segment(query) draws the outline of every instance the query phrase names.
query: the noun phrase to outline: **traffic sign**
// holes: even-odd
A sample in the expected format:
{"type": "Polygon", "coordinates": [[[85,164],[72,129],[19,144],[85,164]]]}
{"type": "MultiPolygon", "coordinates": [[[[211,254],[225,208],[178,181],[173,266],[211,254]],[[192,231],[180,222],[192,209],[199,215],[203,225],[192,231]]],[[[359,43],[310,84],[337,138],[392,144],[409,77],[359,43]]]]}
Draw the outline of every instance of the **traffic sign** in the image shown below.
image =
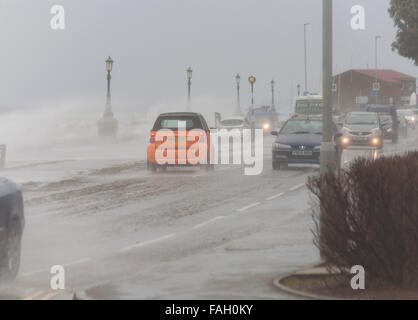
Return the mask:
{"type": "Polygon", "coordinates": [[[254,76],[250,76],[249,79],[248,79],[251,84],[254,84],[256,82],[256,78],[254,76]]]}

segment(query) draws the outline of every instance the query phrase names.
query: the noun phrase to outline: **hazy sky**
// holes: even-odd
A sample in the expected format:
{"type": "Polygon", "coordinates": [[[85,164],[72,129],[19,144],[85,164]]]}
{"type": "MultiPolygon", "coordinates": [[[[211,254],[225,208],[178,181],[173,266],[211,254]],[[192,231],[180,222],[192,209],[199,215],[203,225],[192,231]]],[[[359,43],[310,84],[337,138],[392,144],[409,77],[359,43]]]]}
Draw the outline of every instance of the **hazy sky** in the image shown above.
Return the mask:
{"type": "MultiPolygon", "coordinates": [[[[0,106],[27,107],[76,99],[96,100],[104,104],[105,92],[105,60],[110,54],[115,61],[112,84],[113,103],[116,107],[120,101],[142,109],[155,104],[186,99],[186,69],[190,64],[194,71],[192,91],[193,96],[235,100],[235,74],[241,73],[243,106],[249,104],[249,86],[247,79],[250,74],[256,75],[256,103],[261,104],[270,102],[270,80],[274,78],[281,96],[280,104],[286,104],[291,95],[291,84],[303,83],[304,75],[303,52],[303,23],[312,22],[308,30],[308,58],[310,91],[319,91],[321,72],[322,1],[318,0],[53,0],[0,0],[0,106]],[[55,31],[50,28],[50,10],[53,4],[63,5],[66,11],[66,31],[55,31]]],[[[418,77],[418,69],[408,60],[391,51],[390,45],[394,38],[395,30],[387,11],[389,0],[334,1],[334,72],[355,68],[374,68],[374,36],[378,34],[383,37],[379,45],[379,65],[383,68],[392,68],[418,77]],[[366,31],[353,31],[350,27],[350,7],[361,3],[366,9],[366,31]]]]}

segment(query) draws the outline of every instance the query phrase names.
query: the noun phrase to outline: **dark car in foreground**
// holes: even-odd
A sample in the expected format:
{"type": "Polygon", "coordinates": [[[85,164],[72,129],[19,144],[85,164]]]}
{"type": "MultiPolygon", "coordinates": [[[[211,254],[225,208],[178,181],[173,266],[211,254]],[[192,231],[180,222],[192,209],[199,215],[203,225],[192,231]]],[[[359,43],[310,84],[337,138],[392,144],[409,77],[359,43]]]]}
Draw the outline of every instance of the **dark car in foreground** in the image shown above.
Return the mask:
{"type": "Polygon", "coordinates": [[[17,276],[20,264],[21,242],[22,235],[25,223],[23,202],[21,188],[6,178],[0,178],[0,277],[3,277],[7,279],[15,278],[17,276]]]}
{"type": "Polygon", "coordinates": [[[271,134],[277,137],[273,145],[272,155],[273,157],[273,169],[278,170],[291,164],[320,164],[320,148],[322,140],[323,123],[321,118],[313,118],[311,119],[304,117],[290,119],[284,124],[279,132],[273,130],[271,134]]]}

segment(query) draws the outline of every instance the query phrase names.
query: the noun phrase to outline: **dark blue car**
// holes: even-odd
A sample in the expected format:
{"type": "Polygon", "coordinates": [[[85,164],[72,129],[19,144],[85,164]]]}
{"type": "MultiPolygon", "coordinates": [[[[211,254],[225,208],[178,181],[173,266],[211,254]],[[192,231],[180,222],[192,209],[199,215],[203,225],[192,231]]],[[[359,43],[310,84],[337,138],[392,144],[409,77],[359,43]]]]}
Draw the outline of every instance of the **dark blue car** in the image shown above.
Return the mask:
{"type": "Polygon", "coordinates": [[[16,278],[20,264],[21,240],[25,223],[22,193],[20,187],[9,180],[0,177],[0,277],[5,278],[16,278]]]}
{"type": "Polygon", "coordinates": [[[294,118],[287,121],[283,126],[279,132],[275,131],[271,132],[271,134],[277,136],[272,149],[272,161],[274,170],[278,170],[291,164],[320,164],[320,148],[322,140],[323,123],[321,118],[307,119],[309,118],[294,118]]]}

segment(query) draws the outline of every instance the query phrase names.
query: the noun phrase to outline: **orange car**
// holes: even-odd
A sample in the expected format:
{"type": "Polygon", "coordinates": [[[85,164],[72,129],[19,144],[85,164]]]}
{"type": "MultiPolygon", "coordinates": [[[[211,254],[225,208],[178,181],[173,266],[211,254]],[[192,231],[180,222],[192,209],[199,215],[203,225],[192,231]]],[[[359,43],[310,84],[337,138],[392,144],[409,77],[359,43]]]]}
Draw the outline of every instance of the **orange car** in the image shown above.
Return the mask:
{"type": "Polygon", "coordinates": [[[210,130],[205,119],[201,114],[195,113],[165,113],[158,116],[151,131],[150,142],[147,149],[147,168],[154,173],[159,168],[164,170],[169,166],[200,166],[208,170],[213,170],[214,166],[211,162],[213,152],[210,146],[210,130]]]}

